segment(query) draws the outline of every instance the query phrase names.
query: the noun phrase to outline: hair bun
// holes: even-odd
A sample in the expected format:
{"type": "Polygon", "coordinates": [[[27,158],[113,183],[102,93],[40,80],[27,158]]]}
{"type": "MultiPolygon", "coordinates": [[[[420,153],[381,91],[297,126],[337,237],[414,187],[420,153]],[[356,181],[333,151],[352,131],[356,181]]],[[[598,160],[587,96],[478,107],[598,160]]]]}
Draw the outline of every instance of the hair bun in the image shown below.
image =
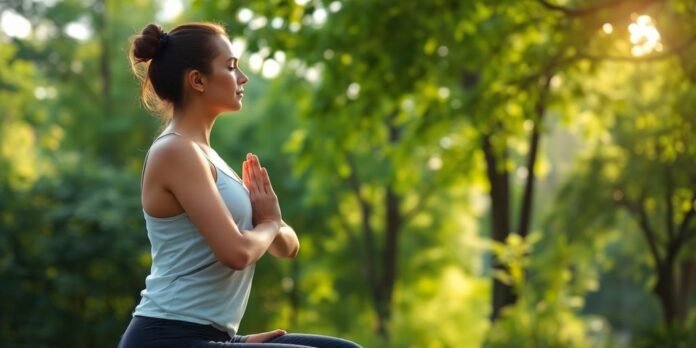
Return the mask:
{"type": "Polygon", "coordinates": [[[142,62],[150,60],[157,56],[160,51],[165,47],[169,40],[169,35],[161,29],[160,25],[152,24],[148,24],[143,30],[141,34],[135,37],[132,46],[132,51],[133,57],[142,62]]]}

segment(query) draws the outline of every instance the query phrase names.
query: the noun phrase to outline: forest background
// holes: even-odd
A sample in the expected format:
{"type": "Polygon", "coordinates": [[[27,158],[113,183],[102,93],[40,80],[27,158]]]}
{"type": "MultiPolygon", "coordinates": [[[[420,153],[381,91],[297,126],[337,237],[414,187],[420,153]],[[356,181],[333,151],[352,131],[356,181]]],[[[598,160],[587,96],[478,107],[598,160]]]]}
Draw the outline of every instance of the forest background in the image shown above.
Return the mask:
{"type": "Polygon", "coordinates": [[[203,0],[1,0],[0,5],[0,344],[4,347],[114,347],[128,322],[151,263],[139,196],[139,177],[145,153],[162,125],[138,103],[138,86],[127,61],[129,38],[153,21],[167,30],[187,21],[213,21],[225,25],[249,79],[243,111],[219,118],[212,136],[212,144],[236,171],[247,152],[257,153],[269,169],[285,218],[297,230],[303,247],[297,260],[261,259],[241,334],[277,328],[345,337],[370,347],[696,347],[696,71],[696,2],[689,0],[404,0],[265,0],[261,1],[203,0]]]}

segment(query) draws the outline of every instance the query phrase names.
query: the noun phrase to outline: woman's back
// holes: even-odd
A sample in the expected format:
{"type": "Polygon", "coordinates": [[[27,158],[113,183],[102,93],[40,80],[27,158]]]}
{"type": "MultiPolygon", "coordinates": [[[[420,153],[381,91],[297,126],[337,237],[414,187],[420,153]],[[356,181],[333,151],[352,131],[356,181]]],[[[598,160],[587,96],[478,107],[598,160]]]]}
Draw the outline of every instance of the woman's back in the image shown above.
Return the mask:
{"type": "MultiPolygon", "coordinates": [[[[186,213],[182,213],[168,217],[153,217],[143,208],[152,254],[152,264],[150,274],[146,279],[146,288],[141,292],[142,298],[134,314],[144,316],[187,321],[203,324],[210,324],[233,335],[237,330],[245,309],[254,272],[254,264],[239,271],[228,267],[217,259],[206,241],[186,213]]],[[[217,154],[211,153],[206,156],[215,170],[215,185],[229,211],[242,232],[252,229],[252,209],[247,190],[230,171],[229,167],[217,154]]],[[[148,183],[154,185],[159,184],[153,180],[148,183]]]]}

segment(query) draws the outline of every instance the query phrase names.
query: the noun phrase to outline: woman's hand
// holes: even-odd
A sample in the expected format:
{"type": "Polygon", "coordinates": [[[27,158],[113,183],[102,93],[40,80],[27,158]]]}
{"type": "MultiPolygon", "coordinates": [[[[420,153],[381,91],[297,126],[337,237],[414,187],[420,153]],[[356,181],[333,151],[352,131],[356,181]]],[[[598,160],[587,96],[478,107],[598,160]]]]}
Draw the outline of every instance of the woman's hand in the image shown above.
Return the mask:
{"type": "Polygon", "coordinates": [[[266,169],[261,166],[257,156],[252,154],[247,154],[247,158],[243,163],[242,179],[244,184],[248,189],[252,206],[253,220],[254,226],[263,223],[274,223],[280,228],[282,221],[281,213],[277,197],[273,189],[266,169]]]}
{"type": "Polygon", "coordinates": [[[256,334],[246,335],[246,339],[243,343],[263,343],[267,341],[271,340],[277,337],[285,335],[287,333],[285,330],[277,329],[275,330],[256,334]]]}

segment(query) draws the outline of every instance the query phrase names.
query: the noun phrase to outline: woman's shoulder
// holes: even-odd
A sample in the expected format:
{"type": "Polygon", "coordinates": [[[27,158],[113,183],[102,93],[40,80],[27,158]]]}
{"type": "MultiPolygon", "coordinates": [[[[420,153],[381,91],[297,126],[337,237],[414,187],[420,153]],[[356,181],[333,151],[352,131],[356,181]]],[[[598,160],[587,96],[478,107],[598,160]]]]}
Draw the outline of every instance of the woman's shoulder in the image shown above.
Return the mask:
{"type": "Polygon", "coordinates": [[[198,167],[197,164],[206,164],[207,162],[201,149],[192,141],[184,137],[172,135],[160,136],[160,137],[154,141],[149,150],[147,165],[166,170],[181,168],[185,168],[198,167]]]}

